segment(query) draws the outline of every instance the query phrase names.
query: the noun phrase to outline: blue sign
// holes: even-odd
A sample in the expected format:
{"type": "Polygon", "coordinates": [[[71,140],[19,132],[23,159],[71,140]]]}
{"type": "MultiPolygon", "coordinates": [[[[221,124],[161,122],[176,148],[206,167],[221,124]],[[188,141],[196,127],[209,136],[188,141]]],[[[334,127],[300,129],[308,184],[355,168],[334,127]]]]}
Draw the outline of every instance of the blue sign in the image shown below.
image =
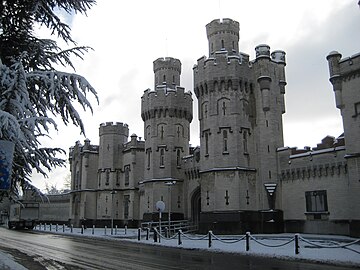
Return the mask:
{"type": "Polygon", "coordinates": [[[9,190],[11,185],[11,179],[12,165],[14,149],[14,145],[12,142],[8,141],[0,140],[0,190],[9,190]]]}

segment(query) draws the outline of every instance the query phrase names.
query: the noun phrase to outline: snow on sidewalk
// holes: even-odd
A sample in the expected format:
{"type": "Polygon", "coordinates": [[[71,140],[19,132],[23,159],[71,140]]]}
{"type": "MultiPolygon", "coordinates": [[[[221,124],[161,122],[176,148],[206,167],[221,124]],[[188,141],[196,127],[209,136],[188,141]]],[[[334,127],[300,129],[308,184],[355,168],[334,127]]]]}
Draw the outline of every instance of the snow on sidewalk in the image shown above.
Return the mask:
{"type": "Polygon", "coordinates": [[[149,240],[146,240],[146,232],[141,231],[141,240],[138,242],[138,230],[136,229],[113,228],[113,235],[110,228],[88,228],[84,230],[80,228],[73,228],[71,233],[71,228],[58,226],[57,232],[54,225],[51,230],[47,225],[45,232],[43,227],[38,226],[36,230],[49,233],[65,234],[83,237],[97,237],[114,239],[118,239],[152,245],[191,249],[198,249],[216,252],[225,252],[236,253],[246,255],[251,255],[271,257],[275,257],[280,259],[299,260],[305,260],[330,264],[353,266],[360,267],[360,239],[343,236],[303,234],[299,235],[299,254],[295,254],[295,247],[294,234],[285,234],[251,235],[249,243],[249,251],[246,251],[246,242],[244,236],[212,235],[211,247],[209,247],[209,238],[207,235],[185,234],[181,235],[181,245],[179,245],[178,235],[174,235],[171,239],[161,238],[161,242],[154,242],[153,234],[149,234],[149,240]]]}

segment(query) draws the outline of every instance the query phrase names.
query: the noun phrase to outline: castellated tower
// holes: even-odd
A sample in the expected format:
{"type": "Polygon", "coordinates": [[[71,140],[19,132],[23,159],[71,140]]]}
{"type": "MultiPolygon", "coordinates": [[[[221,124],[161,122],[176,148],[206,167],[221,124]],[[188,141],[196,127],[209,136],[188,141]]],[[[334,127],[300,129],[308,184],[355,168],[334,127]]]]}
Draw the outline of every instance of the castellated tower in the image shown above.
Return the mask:
{"type": "Polygon", "coordinates": [[[227,213],[228,223],[239,224],[239,220],[245,223],[239,211],[254,211],[279,208],[280,204],[275,201],[275,191],[278,183],[277,170],[277,148],[283,147],[283,140],[282,115],[285,111],[284,105],[285,81],[285,53],[281,51],[274,51],[271,55],[269,46],[263,45],[256,46],[256,59],[250,62],[248,54],[239,52],[239,23],[230,19],[211,21],[206,27],[209,44],[209,57],[200,58],[194,68],[194,91],[198,99],[200,128],[201,160],[201,223],[210,223],[224,218],[217,213],[222,211],[227,213]],[[272,191],[270,196],[268,191],[269,187],[272,191]]]}
{"type": "MultiPolygon", "coordinates": [[[[350,226],[354,230],[360,226],[360,211],[357,209],[360,204],[360,126],[360,53],[347,58],[341,59],[342,55],[334,50],[327,57],[330,74],[330,79],[335,95],[336,106],[341,112],[343,123],[345,142],[345,158],[347,163],[348,173],[348,183],[350,193],[348,199],[350,205],[349,209],[352,211],[350,215],[351,219],[350,226]]],[[[359,228],[356,232],[360,234],[359,228]]]]}
{"type": "Polygon", "coordinates": [[[164,201],[167,209],[171,205],[172,218],[183,218],[184,212],[184,202],[183,187],[184,173],[181,169],[182,165],[182,157],[189,154],[189,146],[190,134],[189,130],[193,115],[192,110],[192,97],[190,92],[185,92],[184,88],[180,87],[181,62],[177,59],[168,57],[155,60],[153,64],[155,86],[154,90],[147,89],[142,97],[141,110],[141,115],[144,122],[145,150],[145,162],[144,179],[141,183],[140,188],[141,203],[140,216],[144,215],[145,220],[155,212],[155,203],[160,200],[164,201]],[[166,183],[173,184],[171,190],[171,197],[170,191],[166,183]]]}
{"type": "Polygon", "coordinates": [[[124,148],[124,144],[128,141],[129,131],[127,124],[119,123],[108,122],[100,125],[99,130],[100,143],[99,146],[99,163],[98,167],[99,171],[100,185],[104,185],[109,182],[110,174],[115,173],[116,169],[122,168],[123,165],[121,156],[124,148]]]}

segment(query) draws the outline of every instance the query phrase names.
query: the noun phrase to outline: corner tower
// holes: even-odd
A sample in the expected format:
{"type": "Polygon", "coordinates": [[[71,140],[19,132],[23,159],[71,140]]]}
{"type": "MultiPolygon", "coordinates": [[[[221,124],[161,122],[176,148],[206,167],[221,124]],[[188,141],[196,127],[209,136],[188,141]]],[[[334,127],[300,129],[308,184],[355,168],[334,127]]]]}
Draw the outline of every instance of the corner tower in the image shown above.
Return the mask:
{"type": "MultiPolygon", "coordinates": [[[[240,223],[249,222],[241,218],[239,212],[248,211],[250,216],[255,219],[262,215],[260,210],[279,208],[279,201],[276,205],[274,192],[269,193],[266,187],[277,188],[277,148],[283,147],[282,120],[282,115],[285,111],[284,105],[285,81],[285,53],[281,51],[270,52],[270,47],[266,45],[260,45],[256,47],[256,59],[251,61],[249,55],[239,51],[239,22],[229,19],[211,21],[206,27],[209,49],[209,57],[200,57],[193,69],[194,75],[194,91],[198,100],[200,128],[200,148],[201,208],[200,222],[204,225],[223,220],[223,229],[227,226],[238,226],[239,231],[244,229],[240,223]],[[227,213],[227,222],[220,216],[220,212],[227,213]]],[[[281,220],[281,213],[273,219],[281,220]]]]}
{"type": "Polygon", "coordinates": [[[182,163],[182,157],[189,154],[190,126],[193,117],[192,108],[192,95],[180,86],[181,62],[177,59],[168,57],[155,60],[153,64],[155,86],[154,90],[147,89],[142,97],[141,114],[144,124],[145,149],[146,155],[145,163],[144,178],[141,182],[142,196],[143,201],[140,205],[144,206],[140,214],[152,215],[155,210],[155,203],[160,200],[163,200],[167,206],[171,205],[173,216],[176,212],[183,217],[184,211],[184,203],[182,191],[182,184],[184,177],[184,173],[181,169],[182,163]],[[169,194],[165,182],[177,182],[172,189],[172,196],[173,202],[169,202],[169,194]]]}

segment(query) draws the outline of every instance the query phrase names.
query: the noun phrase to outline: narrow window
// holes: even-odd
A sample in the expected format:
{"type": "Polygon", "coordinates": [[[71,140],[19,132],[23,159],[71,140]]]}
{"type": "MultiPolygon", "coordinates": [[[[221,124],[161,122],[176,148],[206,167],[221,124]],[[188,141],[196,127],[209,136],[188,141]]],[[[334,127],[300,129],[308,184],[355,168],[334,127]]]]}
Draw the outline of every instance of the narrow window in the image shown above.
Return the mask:
{"type": "Polygon", "coordinates": [[[109,185],[110,175],[110,170],[108,169],[106,169],[106,180],[105,184],[108,185],[109,185]]]}
{"type": "Polygon", "coordinates": [[[120,170],[116,170],[116,184],[117,186],[120,185],[120,170]]]}
{"type": "Polygon", "coordinates": [[[243,143],[244,153],[248,153],[248,146],[247,139],[247,135],[246,131],[243,131],[243,143]]]}
{"type": "Polygon", "coordinates": [[[228,152],[228,135],[227,130],[223,130],[223,152],[228,152]]]}
{"type": "Polygon", "coordinates": [[[205,155],[208,155],[209,153],[209,146],[208,148],[209,144],[209,136],[207,132],[205,134],[205,155]]]}
{"type": "Polygon", "coordinates": [[[163,75],[163,82],[166,82],[166,77],[167,76],[163,75]]]}
{"type": "Polygon", "coordinates": [[[271,171],[268,172],[269,178],[270,180],[271,178],[271,171]]]}
{"type": "Polygon", "coordinates": [[[223,50],[225,48],[224,44],[224,40],[221,40],[221,45],[223,50]]]}
{"type": "Polygon", "coordinates": [[[151,160],[151,151],[149,148],[147,151],[147,168],[149,169],[150,168],[151,160]]]}
{"type": "Polygon", "coordinates": [[[162,147],[160,150],[160,167],[164,167],[164,157],[165,151],[162,147]]]}
{"type": "Polygon", "coordinates": [[[182,166],[181,165],[181,150],[179,149],[176,150],[176,156],[177,154],[176,159],[177,168],[178,167],[182,166]]]}
{"type": "Polygon", "coordinates": [[[268,120],[266,120],[266,127],[268,127],[268,120]]]}
{"type": "Polygon", "coordinates": [[[128,219],[129,217],[129,208],[130,196],[128,195],[124,195],[124,219],[128,219]]]}
{"type": "Polygon", "coordinates": [[[124,169],[125,173],[125,185],[127,186],[129,185],[129,181],[130,175],[129,176],[130,169],[130,165],[126,165],[124,169]]]}
{"type": "Polygon", "coordinates": [[[226,104],[227,103],[223,102],[222,107],[223,115],[226,115],[226,108],[227,110],[226,104]]]}
{"type": "Polygon", "coordinates": [[[235,44],[233,40],[232,42],[232,49],[234,50],[235,49],[235,45],[233,44],[235,44]]]}
{"type": "Polygon", "coordinates": [[[269,154],[270,152],[270,147],[271,146],[267,145],[267,150],[269,154]]]}

